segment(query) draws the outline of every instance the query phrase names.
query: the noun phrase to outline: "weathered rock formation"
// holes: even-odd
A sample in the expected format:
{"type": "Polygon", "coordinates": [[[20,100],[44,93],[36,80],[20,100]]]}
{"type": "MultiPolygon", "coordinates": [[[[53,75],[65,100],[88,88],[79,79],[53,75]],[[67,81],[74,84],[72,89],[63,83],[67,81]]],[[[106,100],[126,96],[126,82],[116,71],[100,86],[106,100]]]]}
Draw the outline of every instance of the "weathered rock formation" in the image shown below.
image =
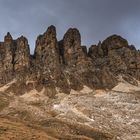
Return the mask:
{"type": "Polygon", "coordinates": [[[50,26],[47,30],[43,35],[38,36],[36,43],[35,54],[34,54],[36,65],[40,66],[42,68],[44,72],[53,73],[58,72],[60,68],[59,67],[59,55],[58,50],[59,52],[58,45],[58,44],[56,36],[56,30],[54,26],[50,26]]]}
{"type": "Polygon", "coordinates": [[[133,45],[129,45],[127,41],[120,36],[116,35],[113,35],[109,37],[101,43],[101,41],[98,45],[94,45],[90,47],[88,54],[92,59],[97,67],[99,68],[104,67],[108,67],[110,72],[111,72],[116,76],[121,74],[134,77],[138,80],[140,80],[140,69],[139,65],[140,61],[140,52],[136,50],[136,49],[133,45]]]}
{"type": "Polygon", "coordinates": [[[61,74],[61,70],[59,58],[59,53],[58,42],[56,36],[56,28],[54,26],[50,26],[47,30],[43,35],[39,35],[37,39],[36,44],[35,50],[34,57],[32,60],[34,61],[33,66],[34,64],[34,68],[32,68],[33,77],[35,72],[36,72],[36,81],[40,84],[44,84],[42,85],[48,86],[52,88],[55,88],[56,85],[58,80],[59,80],[61,74]]]}
{"type": "Polygon", "coordinates": [[[39,35],[36,41],[35,51],[33,56],[30,55],[30,51],[27,39],[22,36],[15,40],[12,37],[8,32],[4,39],[4,42],[0,42],[0,84],[8,83],[8,82],[15,78],[21,80],[22,76],[22,84],[24,83],[26,89],[27,81],[35,81],[37,88],[45,86],[50,88],[49,90],[56,89],[57,86],[61,92],[69,93],[71,89],[80,90],[84,84],[92,88],[112,88],[117,84],[118,78],[121,75],[123,78],[136,84],[136,82],[134,79],[140,80],[140,53],[133,45],[129,45],[127,41],[120,36],[116,35],[111,36],[106,39],[102,42],[101,41],[96,45],[91,46],[88,52],[86,46],[81,46],[81,38],[80,34],[78,30],[74,28],[70,28],[65,34],[61,41],[57,41],[56,32],[56,28],[51,25],[43,35],[39,35]]]}
{"type": "Polygon", "coordinates": [[[8,32],[6,36],[4,38],[4,42],[1,42],[0,45],[0,71],[1,81],[0,79],[1,84],[3,83],[7,83],[8,81],[13,79],[20,70],[21,73],[21,71],[25,72],[30,66],[30,51],[27,39],[24,37],[23,36],[15,40],[13,40],[13,39],[9,32],[8,32]]]}

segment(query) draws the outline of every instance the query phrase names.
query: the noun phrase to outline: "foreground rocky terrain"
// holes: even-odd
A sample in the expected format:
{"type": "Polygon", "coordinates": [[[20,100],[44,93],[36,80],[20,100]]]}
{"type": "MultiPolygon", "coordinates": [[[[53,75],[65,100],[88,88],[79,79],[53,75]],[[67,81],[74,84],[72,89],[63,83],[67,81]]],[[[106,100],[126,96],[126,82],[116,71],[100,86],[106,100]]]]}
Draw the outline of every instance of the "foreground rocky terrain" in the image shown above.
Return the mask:
{"type": "Polygon", "coordinates": [[[138,140],[140,137],[139,133],[140,123],[140,86],[134,86],[125,81],[120,81],[120,83],[111,90],[93,90],[85,86],[81,91],[70,90],[72,92],[68,95],[64,93],[60,93],[57,88],[57,93],[53,98],[49,98],[46,94],[45,90],[43,89],[39,92],[35,90],[29,92],[22,95],[16,95],[13,93],[7,93],[8,88],[14,83],[1,87],[0,98],[0,135],[1,139],[45,139],[79,139],[83,140],[94,139],[104,140],[108,139],[129,140],[138,140]]]}
{"type": "Polygon", "coordinates": [[[120,36],[116,35],[111,36],[96,45],[92,45],[89,50],[84,46],[81,45],[81,39],[79,31],[74,28],[70,28],[66,33],[61,41],[57,41],[55,26],[50,26],[44,34],[38,36],[34,54],[30,56],[30,50],[27,39],[22,36],[15,40],[14,40],[9,32],[5,37],[4,42],[0,42],[0,139],[5,140],[21,140],[25,139],[29,140],[33,139],[38,140],[56,139],[71,140],[136,140],[140,139],[139,129],[140,131],[140,85],[140,52],[133,45],[129,45],[127,41],[120,36]]]}

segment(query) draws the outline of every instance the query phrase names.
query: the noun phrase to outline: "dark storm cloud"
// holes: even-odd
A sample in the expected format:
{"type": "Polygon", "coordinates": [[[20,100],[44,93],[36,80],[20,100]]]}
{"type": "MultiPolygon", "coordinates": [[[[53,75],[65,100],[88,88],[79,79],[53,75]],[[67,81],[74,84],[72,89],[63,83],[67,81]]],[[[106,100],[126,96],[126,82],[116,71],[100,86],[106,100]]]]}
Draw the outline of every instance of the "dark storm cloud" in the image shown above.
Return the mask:
{"type": "Polygon", "coordinates": [[[108,36],[112,34],[119,34],[128,39],[130,43],[134,44],[138,47],[140,47],[140,38],[139,40],[140,32],[140,17],[139,19],[140,11],[140,0],[0,0],[0,40],[2,40],[5,33],[9,31],[11,32],[14,38],[15,38],[23,34],[28,38],[33,52],[34,44],[36,38],[38,34],[42,33],[46,30],[48,26],[52,24],[57,27],[58,39],[61,39],[66,31],[69,27],[76,27],[80,30],[82,37],[82,43],[88,45],[88,46],[106,38],[108,36]]]}

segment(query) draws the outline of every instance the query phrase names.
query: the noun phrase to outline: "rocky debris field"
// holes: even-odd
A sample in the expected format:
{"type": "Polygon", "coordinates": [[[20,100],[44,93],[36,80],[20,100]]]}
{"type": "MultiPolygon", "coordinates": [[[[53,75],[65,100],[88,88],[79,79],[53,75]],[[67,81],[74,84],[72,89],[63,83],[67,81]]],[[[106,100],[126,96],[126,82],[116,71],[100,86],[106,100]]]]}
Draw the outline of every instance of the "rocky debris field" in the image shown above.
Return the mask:
{"type": "Polygon", "coordinates": [[[25,94],[21,95],[16,95],[13,93],[6,93],[8,86],[12,86],[13,82],[12,82],[6,86],[0,88],[0,114],[1,118],[0,119],[1,131],[6,131],[0,134],[2,138],[6,135],[5,139],[9,139],[13,136],[16,139],[20,140],[24,139],[23,133],[26,133],[25,137],[28,137],[28,139],[33,139],[32,136],[34,132],[37,132],[34,139],[45,138],[51,139],[51,137],[57,139],[76,139],[87,140],[91,139],[98,140],[139,140],[140,136],[139,132],[140,128],[140,85],[136,86],[132,85],[125,81],[122,81],[115,87],[111,90],[94,90],[84,85],[83,89],[79,91],[71,90],[70,94],[61,93],[58,88],[56,89],[58,93],[52,98],[48,97],[44,88],[39,92],[35,90],[25,94]],[[13,122],[8,122],[4,125],[5,121],[11,121],[6,119],[8,117],[18,119],[20,125],[13,122]],[[18,129],[20,137],[14,133],[18,129]],[[41,129],[36,130],[35,124],[41,129]],[[30,124],[33,128],[27,127],[29,126],[25,124],[30,124]]]}
{"type": "Polygon", "coordinates": [[[35,126],[37,127],[28,124],[24,122],[24,123],[20,121],[15,120],[10,118],[0,118],[0,140],[58,140],[52,137],[47,135],[47,133],[43,129],[38,126],[35,126]]]}

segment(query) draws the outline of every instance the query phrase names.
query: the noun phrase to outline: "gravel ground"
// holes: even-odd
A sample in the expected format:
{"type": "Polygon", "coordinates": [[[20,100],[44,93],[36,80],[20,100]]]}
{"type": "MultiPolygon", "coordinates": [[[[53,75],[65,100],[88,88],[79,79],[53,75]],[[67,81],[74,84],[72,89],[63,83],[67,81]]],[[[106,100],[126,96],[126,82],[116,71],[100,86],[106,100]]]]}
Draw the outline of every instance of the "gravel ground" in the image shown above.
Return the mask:
{"type": "MultiPolygon", "coordinates": [[[[8,116],[20,119],[26,121],[30,122],[34,122],[42,125],[41,122],[46,120],[47,124],[48,124],[50,117],[52,120],[50,121],[48,131],[53,130],[53,133],[61,133],[65,132],[64,130],[71,130],[74,133],[65,135],[62,139],[66,139],[70,134],[71,139],[75,138],[74,134],[78,135],[76,137],[80,139],[82,140],[82,136],[77,134],[83,132],[84,134],[83,139],[94,139],[94,137],[90,137],[91,135],[86,135],[89,131],[94,133],[94,130],[88,128],[93,128],[99,131],[100,135],[103,131],[103,136],[106,132],[112,135],[114,139],[119,140],[140,140],[140,86],[135,87],[127,83],[119,83],[114,89],[110,90],[93,90],[85,86],[82,91],[77,91],[71,90],[71,93],[68,95],[63,93],[59,93],[59,89],[57,89],[58,93],[53,99],[48,99],[50,98],[46,96],[44,88],[40,93],[34,90],[29,93],[19,96],[15,95],[11,93],[5,93],[5,87],[1,90],[0,94],[1,106],[0,115],[8,116]],[[80,127],[77,128],[78,125],[82,125],[82,130],[78,130],[80,127]],[[68,124],[68,122],[72,123],[74,125],[68,124]],[[63,122],[67,122],[66,124],[63,122]]],[[[61,136],[57,136],[58,140],[61,136]]]]}

